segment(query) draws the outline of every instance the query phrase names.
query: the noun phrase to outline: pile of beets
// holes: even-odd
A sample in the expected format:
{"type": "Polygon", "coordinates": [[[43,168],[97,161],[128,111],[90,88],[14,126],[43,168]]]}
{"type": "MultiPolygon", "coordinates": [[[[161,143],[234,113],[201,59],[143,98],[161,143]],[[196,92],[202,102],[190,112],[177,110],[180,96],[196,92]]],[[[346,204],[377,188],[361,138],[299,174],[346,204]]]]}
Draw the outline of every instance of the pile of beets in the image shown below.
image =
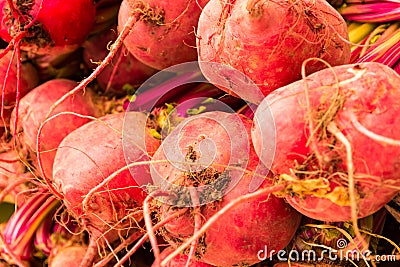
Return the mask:
{"type": "MultiPolygon", "coordinates": [[[[149,267],[172,266],[224,267],[237,266],[387,266],[399,259],[400,179],[400,83],[399,68],[376,61],[357,62],[352,56],[356,46],[349,37],[349,22],[337,11],[356,1],[294,0],[21,0],[0,0],[1,17],[0,26],[1,149],[0,154],[0,266],[52,267],[125,266],[149,267]],[[386,262],[377,259],[386,254],[386,262]]],[[[391,50],[391,63],[400,64],[400,48],[391,50]]],[[[392,8],[400,9],[396,1],[382,1],[392,8]]]]}

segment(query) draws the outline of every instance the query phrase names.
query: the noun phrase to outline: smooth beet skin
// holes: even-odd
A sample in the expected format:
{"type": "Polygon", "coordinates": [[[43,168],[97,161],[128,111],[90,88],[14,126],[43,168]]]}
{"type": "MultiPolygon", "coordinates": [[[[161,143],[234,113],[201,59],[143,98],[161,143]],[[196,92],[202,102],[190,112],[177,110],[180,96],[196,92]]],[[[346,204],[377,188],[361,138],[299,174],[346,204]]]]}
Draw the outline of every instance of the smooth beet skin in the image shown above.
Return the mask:
{"type": "MultiPolygon", "coordinates": [[[[350,46],[346,41],[348,37],[346,23],[337,11],[324,0],[293,0],[289,1],[253,0],[211,0],[204,8],[199,19],[197,31],[197,47],[201,70],[207,79],[211,82],[221,79],[234,80],[230,74],[214,65],[206,64],[201,62],[215,62],[231,67],[241,72],[257,85],[264,96],[274,90],[297,80],[301,78],[301,68],[304,60],[315,57],[324,60],[331,65],[349,64],[350,56],[350,46]]],[[[229,93],[258,104],[260,100],[252,91],[233,81],[229,87],[220,88],[229,93]]],[[[327,67],[323,62],[313,61],[306,65],[307,74],[327,67]]]]}
{"type": "MultiPolygon", "coordinates": [[[[165,267],[186,267],[186,265],[188,260],[188,256],[184,254],[180,254],[174,258],[165,265],[165,267]]],[[[192,260],[189,266],[194,267],[212,267],[215,265],[212,265],[199,261],[196,259],[192,259],[192,260]]],[[[160,258],[163,259],[168,256],[168,255],[174,251],[174,247],[167,247],[160,253],[160,258]]],[[[155,263],[150,267],[158,267],[155,263]]]]}
{"type": "Polygon", "coordinates": [[[143,1],[133,0],[124,0],[121,5],[118,20],[118,28],[121,31],[129,16],[137,16],[137,20],[126,39],[124,40],[124,44],[133,55],[139,60],[145,64],[159,70],[178,64],[197,60],[195,28],[197,24],[202,9],[209,0],[177,0],[173,1],[165,0],[147,0],[143,1]]]}
{"type": "MultiPolygon", "coordinates": [[[[79,92],[69,97],[58,105],[50,115],[51,116],[57,116],[50,119],[43,125],[39,136],[39,129],[44,122],[48,113],[57,100],[77,86],[77,82],[69,79],[53,79],[41,84],[33,89],[20,100],[20,104],[18,110],[18,122],[16,130],[17,134],[14,138],[21,143],[23,152],[28,151],[28,157],[30,157],[34,166],[38,168],[37,156],[37,152],[38,137],[40,142],[40,152],[43,171],[47,177],[51,177],[53,163],[57,148],[64,137],[72,131],[92,120],[80,116],[90,116],[97,117],[101,112],[99,108],[94,104],[94,93],[90,88],[86,88],[84,92],[79,92]],[[57,115],[63,112],[70,112],[78,115],[65,114],[57,115]]],[[[10,121],[14,121],[17,114],[14,108],[10,121]]],[[[13,134],[15,125],[11,124],[13,134]]]]}
{"type": "MultiPolygon", "coordinates": [[[[148,161],[149,157],[145,152],[145,148],[138,146],[124,147],[123,134],[124,113],[117,113],[104,116],[77,129],[64,138],[58,148],[53,165],[53,174],[54,180],[64,198],[65,205],[77,220],[84,222],[92,234],[102,234],[112,226],[120,230],[129,226],[134,220],[139,221],[142,217],[141,209],[146,193],[138,184],[135,179],[144,179],[150,176],[149,165],[145,164],[123,170],[107,183],[95,190],[93,195],[87,196],[90,191],[101,183],[110,175],[127,165],[123,149],[130,149],[130,155],[137,155],[132,161],[148,161]],[[86,207],[81,203],[87,195],[86,207]]],[[[155,151],[160,141],[153,138],[146,132],[147,145],[148,151],[155,151]]],[[[145,115],[137,112],[136,117],[141,120],[146,120],[145,115]]],[[[138,131],[137,135],[144,133],[138,131]]],[[[137,127],[138,130],[143,130],[137,127]]]]}
{"type": "Polygon", "coordinates": [[[83,245],[76,244],[74,245],[68,246],[54,249],[51,254],[49,258],[48,265],[50,267],[63,267],[67,266],[72,267],[79,267],[81,262],[86,254],[87,246],[83,245]]]}
{"type": "MultiPolygon", "coordinates": [[[[156,73],[156,70],[138,61],[132,54],[128,52],[126,48],[123,45],[110,63],[96,78],[97,81],[100,87],[105,93],[113,95],[123,96],[130,93],[123,88],[127,85],[132,88],[137,88],[147,79],[151,76],[156,73]]],[[[117,34],[115,29],[107,29],[101,33],[90,37],[84,44],[83,57],[84,62],[89,68],[94,69],[99,66],[93,62],[99,62],[106,57],[109,52],[108,47],[110,43],[115,41],[117,34]]]]}
{"type": "Polygon", "coordinates": [[[3,6],[2,11],[2,22],[0,34],[1,38],[8,42],[22,33],[15,29],[21,29],[21,26],[26,26],[30,24],[32,20],[36,20],[28,29],[24,29],[21,45],[22,49],[40,54],[57,53],[66,52],[76,48],[83,43],[91,30],[94,24],[96,12],[96,7],[94,1],[90,0],[72,0],[68,1],[58,0],[44,0],[14,1],[16,10],[11,10],[8,4],[8,0],[0,0],[0,7],[3,6]]]}
{"type": "Polygon", "coordinates": [[[301,80],[281,88],[268,95],[257,109],[255,116],[255,123],[252,135],[256,150],[262,161],[270,159],[269,148],[276,146],[274,158],[271,169],[274,174],[288,184],[286,198],[289,203],[304,215],[321,221],[346,221],[351,219],[351,212],[349,182],[349,166],[348,155],[350,154],[354,168],[353,175],[357,213],[358,218],[366,217],[380,209],[397,194],[400,183],[400,156],[399,143],[400,121],[400,76],[392,69],[382,64],[370,62],[351,65],[344,65],[320,71],[301,80]],[[264,121],[265,115],[270,113],[273,115],[276,132],[276,144],[271,143],[271,136],[268,130],[272,125],[264,121]],[[333,125],[337,128],[336,132],[343,135],[342,141],[332,129],[333,125]],[[346,149],[343,137],[350,145],[351,153],[346,149]]]}
{"type": "MultiPolygon", "coordinates": [[[[176,212],[179,207],[198,198],[201,205],[198,210],[190,208],[176,220],[166,224],[163,235],[173,246],[177,246],[194,232],[196,216],[199,216],[202,224],[224,207],[236,199],[249,193],[250,184],[256,174],[265,179],[259,188],[269,188],[273,182],[267,178],[268,171],[261,165],[251,143],[250,132],[252,121],[245,117],[234,113],[228,113],[217,111],[213,111],[193,116],[182,122],[180,128],[175,128],[167,137],[154,155],[153,160],[160,163],[152,163],[152,173],[155,184],[171,193],[158,211],[161,219],[176,212]],[[173,187],[166,187],[168,182],[175,185],[196,187],[198,196],[195,197],[173,187]],[[173,156],[179,155],[183,157],[179,160],[173,156]],[[176,140],[175,144],[169,140],[176,140]]],[[[214,224],[209,227],[197,245],[197,254],[200,261],[217,266],[249,266],[261,261],[257,256],[258,252],[267,246],[269,251],[278,251],[288,245],[299,224],[301,215],[289,206],[282,198],[277,198],[271,194],[267,194],[240,204],[231,210],[223,214],[214,224]]]]}
{"type": "MultiPolygon", "coordinates": [[[[11,113],[17,101],[17,95],[21,99],[25,95],[33,88],[39,83],[39,79],[38,72],[32,64],[28,62],[23,62],[21,65],[21,76],[19,80],[20,84],[19,93],[17,87],[18,82],[17,75],[17,59],[15,55],[13,59],[13,53],[14,52],[10,51],[0,58],[0,85],[1,95],[4,101],[3,103],[2,117],[0,120],[0,126],[8,127],[10,123],[10,119],[11,113]],[[4,83],[5,87],[3,88],[4,83]]],[[[0,49],[0,53],[4,52],[0,49]]]]}

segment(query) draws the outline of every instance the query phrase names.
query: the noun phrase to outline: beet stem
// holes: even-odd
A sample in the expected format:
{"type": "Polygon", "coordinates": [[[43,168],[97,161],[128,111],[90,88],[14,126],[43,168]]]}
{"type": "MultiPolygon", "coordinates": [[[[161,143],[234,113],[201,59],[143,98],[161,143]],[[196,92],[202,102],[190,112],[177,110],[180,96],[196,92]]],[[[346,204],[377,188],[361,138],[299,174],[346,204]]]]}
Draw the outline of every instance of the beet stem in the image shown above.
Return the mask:
{"type": "Polygon", "coordinates": [[[354,168],[352,156],[352,149],[351,144],[345,136],[338,128],[334,122],[328,124],[327,130],[332,134],[345,146],[346,152],[346,158],[348,177],[348,185],[349,195],[351,207],[351,219],[356,237],[360,240],[363,248],[362,251],[367,251],[369,246],[365,239],[363,237],[358,226],[357,205],[354,176],[354,168]]]}

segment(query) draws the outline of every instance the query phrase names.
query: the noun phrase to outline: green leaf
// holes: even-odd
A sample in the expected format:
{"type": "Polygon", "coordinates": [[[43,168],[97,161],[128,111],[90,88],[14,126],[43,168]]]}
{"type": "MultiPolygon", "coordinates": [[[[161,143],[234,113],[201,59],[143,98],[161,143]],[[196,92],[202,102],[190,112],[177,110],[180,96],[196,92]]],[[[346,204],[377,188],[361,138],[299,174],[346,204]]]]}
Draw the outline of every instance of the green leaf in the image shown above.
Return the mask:
{"type": "Polygon", "coordinates": [[[15,209],[15,205],[11,203],[6,202],[2,202],[1,204],[0,202],[0,223],[2,223],[7,222],[13,213],[14,213],[15,209]]]}

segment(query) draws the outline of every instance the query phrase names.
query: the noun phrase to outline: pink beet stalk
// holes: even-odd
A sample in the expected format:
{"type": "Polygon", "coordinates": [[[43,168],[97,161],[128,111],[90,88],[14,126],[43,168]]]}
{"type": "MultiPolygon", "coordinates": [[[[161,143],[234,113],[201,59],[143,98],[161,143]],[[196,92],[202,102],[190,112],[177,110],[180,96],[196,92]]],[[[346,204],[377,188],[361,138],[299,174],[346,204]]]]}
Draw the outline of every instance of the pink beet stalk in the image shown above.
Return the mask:
{"type": "MultiPolygon", "coordinates": [[[[366,49],[364,53],[360,56],[355,53],[359,53],[359,49],[353,51],[354,55],[354,61],[355,63],[375,61],[386,65],[396,70],[397,74],[399,71],[395,68],[398,63],[400,59],[400,29],[398,29],[392,33],[389,33],[390,28],[388,28],[377,40],[370,48],[366,49]],[[387,30],[388,34],[385,34],[387,30]]],[[[367,44],[367,42],[363,42],[363,44],[367,44]]]]}
{"type": "Polygon", "coordinates": [[[342,7],[338,9],[340,13],[345,19],[354,21],[367,22],[379,22],[381,23],[386,22],[395,21],[400,19],[400,1],[362,1],[358,1],[346,1],[346,4],[342,7]]]}
{"type": "Polygon", "coordinates": [[[193,72],[188,72],[183,74],[175,73],[169,73],[165,72],[159,74],[150,80],[146,81],[138,90],[131,100],[131,103],[129,104],[128,111],[148,111],[152,108],[162,103],[169,102],[170,99],[178,96],[190,88],[194,86],[189,84],[199,79],[201,79],[202,75],[199,71],[194,70],[193,72]]]}
{"type": "Polygon", "coordinates": [[[58,250],[59,248],[72,243],[76,240],[78,244],[81,239],[81,235],[77,232],[81,230],[80,229],[77,223],[71,220],[61,223],[53,218],[53,216],[47,216],[36,230],[34,238],[34,244],[35,248],[48,257],[54,250],[58,250]]]}
{"type": "Polygon", "coordinates": [[[176,104],[175,108],[175,112],[181,117],[186,117],[204,112],[213,111],[218,111],[234,112],[245,104],[244,100],[228,95],[221,90],[214,86],[210,84],[200,84],[182,96],[177,98],[175,102],[176,104]]]}
{"type": "Polygon", "coordinates": [[[47,192],[40,190],[31,197],[20,207],[16,211],[9,220],[3,233],[4,240],[8,246],[2,249],[2,253],[9,254],[11,251],[11,254],[16,256],[23,260],[29,260],[32,256],[33,241],[36,231],[40,226],[43,221],[45,221],[48,216],[52,216],[56,208],[59,207],[60,203],[56,198],[47,192]]]}

